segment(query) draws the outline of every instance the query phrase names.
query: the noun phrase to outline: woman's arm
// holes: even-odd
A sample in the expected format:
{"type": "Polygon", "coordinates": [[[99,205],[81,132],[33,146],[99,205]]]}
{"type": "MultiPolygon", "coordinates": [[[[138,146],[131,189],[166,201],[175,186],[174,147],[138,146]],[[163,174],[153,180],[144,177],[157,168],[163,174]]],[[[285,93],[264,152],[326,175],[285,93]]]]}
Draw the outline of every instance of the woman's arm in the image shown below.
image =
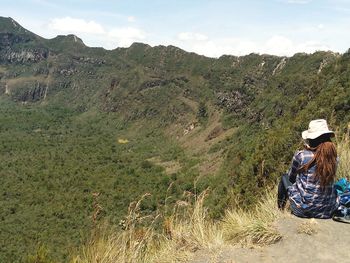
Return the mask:
{"type": "Polygon", "coordinates": [[[300,168],[301,164],[300,154],[301,152],[299,150],[298,153],[297,151],[293,157],[291,166],[288,172],[289,181],[292,183],[295,183],[297,174],[298,174],[298,169],[300,168]]]}

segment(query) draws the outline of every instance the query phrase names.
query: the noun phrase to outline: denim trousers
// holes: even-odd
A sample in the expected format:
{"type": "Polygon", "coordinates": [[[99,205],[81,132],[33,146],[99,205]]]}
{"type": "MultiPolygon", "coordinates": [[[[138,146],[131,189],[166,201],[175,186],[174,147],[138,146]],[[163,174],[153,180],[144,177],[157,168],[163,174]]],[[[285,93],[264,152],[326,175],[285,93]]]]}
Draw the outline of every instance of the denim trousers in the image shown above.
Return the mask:
{"type": "Polygon", "coordinates": [[[278,187],[278,193],[277,200],[278,208],[283,210],[286,204],[288,197],[288,192],[287,190],[289,186],[293,185],[294,182],[295,184],[295,178],[291,178],[287,175],[289,174],[283,174],[281,177],[278,187]]]}

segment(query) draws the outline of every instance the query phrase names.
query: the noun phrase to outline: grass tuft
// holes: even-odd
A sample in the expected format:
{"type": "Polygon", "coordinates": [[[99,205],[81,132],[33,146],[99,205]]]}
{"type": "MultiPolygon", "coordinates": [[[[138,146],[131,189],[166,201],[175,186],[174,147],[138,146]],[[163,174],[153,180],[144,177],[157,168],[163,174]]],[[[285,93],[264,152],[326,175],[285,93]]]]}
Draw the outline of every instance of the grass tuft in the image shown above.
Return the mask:
{"type": "Polygon", "coordinates": [[[227,211],[223,221],[223,227],[226,238],[233,241],[233,242],[248,246],[255,245],[266,245],[274,243],[280,240],[282,237],[281,235],[273,224],[277,219],[284,214],[278,210],[276,204],[276,195],[272,192],[266,192],[265,198],[257,204],[255,208],[251,211],[245,211],[241,209],[231,210],[227,211]]]}
{"type": "Polygon", "coordinates": [[[143,199],[150,195],[148,194],[144,194],[141,199],[136,202],[131,203],[128,210],[128,214],[125,221],[123,221],[123,230],[119,231],[113,231],[109,225],[103,224],[95,229],[90,240],[86,245],[82,247],[80,255],[73,259],[73,263],[98,263],[121,262],[143,262],[141,259],[145,258],[154,242],[156,234],[154,230],[153,223],[155,222],[156,218],[146,227],[138,226],[147,218],[141,215],[140,205],[143,199]]]}
{"type": "Polygon", "coordinates": [[[145,195],[137,202],[131,204],[125,221],[123,221],[123,230],[114,231],[107,225],[98,228],[93,234],[90,241],[80,249],[79,256],[74,257],[73,263],[96,263],[131,262],[135,263],[142,262],[180,262],[189,258],[192,252],[202,249],[213,249],[219,246],[223,243],[223,236],[218,224],[216,224],[208,218],[207,211],[203,204],[208,191],[205,191],[197,197],[193,195],[194,200],[180,201],[177,204],[172,215],[163,219],[163,232],[156,231],[155,222],[162,216],[158,214],[151,219],[141,214],[140,207],[142,200],[148,195],[145,195]],[[147,227],[143,226],[145,220],[152,223],[147,223],[147,227]]]}
{"type": "Polygon", "coordinates": [[[350,181],[350,173],[349,175],[350,167],[350,138],[349,133],[347,133],[340,137],[337,137],[337,151],[339,159],[339,161],[337,169],[337,177],[338,179],[342,178],[346,178],[350,181]]]}
{"type": "Polygon", "coordinates": [[[299,224],[297,228],[297,232],[300,234],[304,234],[311,235],[316,234],[318,231],[318,224],[315,219],[312,218],[312,219],[305,221],[299,224]]]}
{"type": "Polygon", "coordinates": [[[142,200],[149,195],[144,195],[140,200],[130,205],[128,214],[123,224],[123,230],[111,230],[110,226],[102,225],[94,232],[89,242],[79,250],[79,255],[74,257],[72,263],[103,263],[122,262],[131,263],[160,262],[164,263],[188,261],[195,251],[202,250],[213,253],[228,244],[238,244],[246,246],[252,246],[257,245],[262,246],[278,242],[282,237],[274,225],[274,221],[285,215],[277,209],[275,191],[268,191],[254,209],[247,211],[242,209],[228,210],[221,221],[214,221],[209,218],[207,208],[203,205],[209,191],[205,191],[197,196],[189,192],[184,193],[184,200],[178,201],[169,216],[158,214],[151,217],[142,215],[140,208],[142,200]],[[156,228],[162,221],[162,230],[156,228]]]}

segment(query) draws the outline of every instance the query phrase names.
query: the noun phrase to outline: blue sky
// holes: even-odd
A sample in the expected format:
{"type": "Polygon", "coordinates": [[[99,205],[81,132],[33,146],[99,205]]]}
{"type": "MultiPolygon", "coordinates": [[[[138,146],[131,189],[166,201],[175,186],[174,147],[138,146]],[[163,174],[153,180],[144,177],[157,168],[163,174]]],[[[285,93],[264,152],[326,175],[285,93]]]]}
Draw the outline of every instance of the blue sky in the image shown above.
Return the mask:
{"type": "Polygon", "coordinates": [[[101,46],[107,49],[113,49],[119,47],[126,47],[135,42],[143,42],[152,45],[174,45],[186,50],[213,57],[217,57],[224,54],[243,55],[255,52],[290,56],[297,52],[304,52],[311,53],[317,50],[330,50],[343,53],[350,47],[350,0],[248,0],[244,1],[226,0],[97,0],[62,0],[58,1],[42,0],[0,0],[1,7],[0,16],[11,17],[33,32],[46,38],[51,38],[59,35],[72,33],[82,38],[87,46],[101,46]]]}

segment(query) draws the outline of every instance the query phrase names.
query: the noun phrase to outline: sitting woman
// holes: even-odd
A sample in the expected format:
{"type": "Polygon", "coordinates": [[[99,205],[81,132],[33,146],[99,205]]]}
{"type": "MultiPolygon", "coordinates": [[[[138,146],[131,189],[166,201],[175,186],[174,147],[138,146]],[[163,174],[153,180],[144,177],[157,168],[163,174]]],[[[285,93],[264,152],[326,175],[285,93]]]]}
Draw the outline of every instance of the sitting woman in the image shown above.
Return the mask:
{"type": "Polygon", "coordinates": [[[302,137],[305,142],[304,149],[296,152],[293,158],[291,167],[288,173],[283,175],[278,188],[278,205],[280,209],[284,209],[287,198],[289,198],[291,210],[293,214],[300,217],[315,218],[331,218],[338,206],[337,196],[336,191],[333,185],[336,173],[337,161],[337,154],[335,146],[330,139],[334,136],[334,132],[329,130],[326,120],[321,119],[311,121],[309,125],[309,129],[302,133],[302,137]]]}

